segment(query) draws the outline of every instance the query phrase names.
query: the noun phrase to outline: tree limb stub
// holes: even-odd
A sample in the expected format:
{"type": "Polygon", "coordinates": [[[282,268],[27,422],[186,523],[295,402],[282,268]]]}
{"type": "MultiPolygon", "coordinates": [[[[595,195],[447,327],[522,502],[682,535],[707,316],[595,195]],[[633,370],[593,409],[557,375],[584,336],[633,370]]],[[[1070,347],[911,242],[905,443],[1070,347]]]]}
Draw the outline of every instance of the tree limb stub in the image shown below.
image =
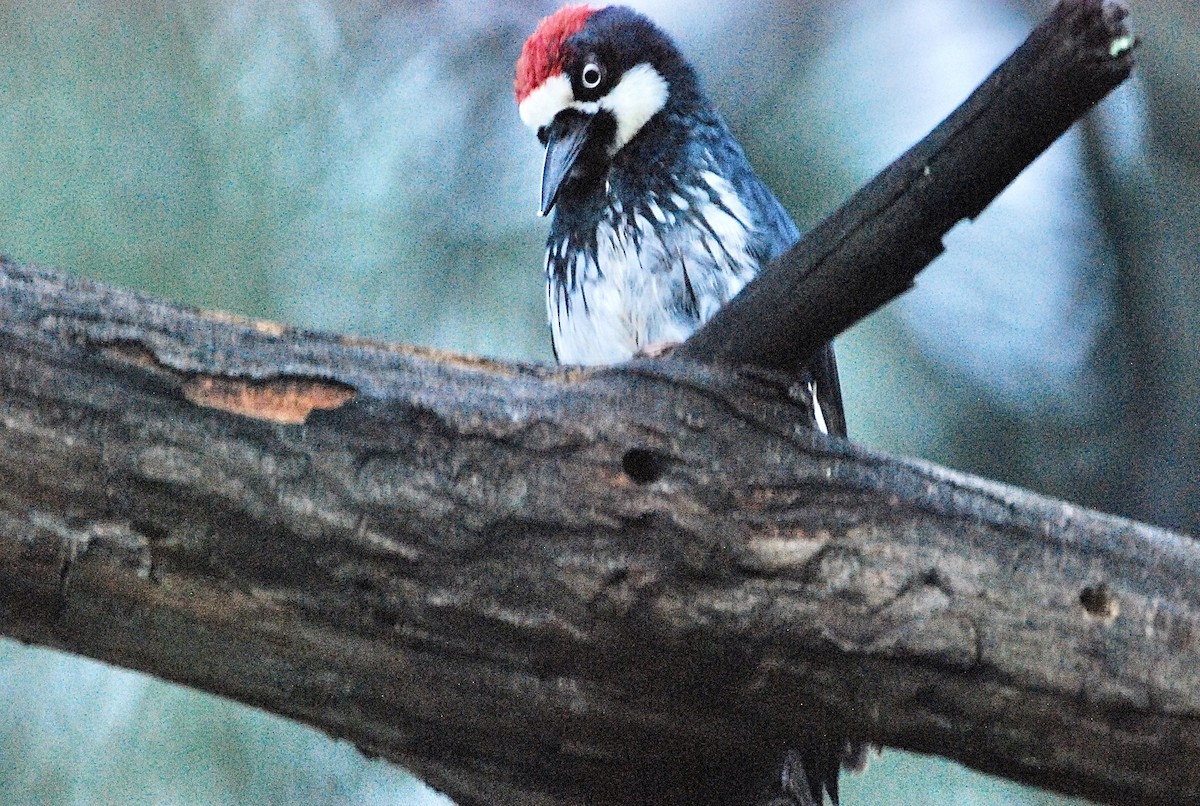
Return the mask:
{"type": "Polygon", "coordinates": [[[814,434],[783,380],[745,377],[687,362],[642,362],[600,371],[559,373],[363,343],[191,311],[51,272],[2,263],[0,267],[0,633],[144,671],[296,718],[407,766],[463,804],[715,803],[748,762],[828,723],[886,745],[936,753],[1003,776],[1111,803],[1183,803],[1200,799],[1200,547],[1188,538],[911,461],[891,458],[814,434]],[[316,399],[304,423],[220,406],[187,393],[197,377],[316,399]]]}
{"type": "Polygon", "coordinates": [[[916,275],[942,252],[942,238],[957,221],[977,216],[1012,180],[1083,114],[1131,74],[1134,40],[1125,21],[1127,12],[1122,4],[1097,0],[1063,0],[1031,35],[957,110],[774,263],[675,352],[680,357],[729,365],[788,370],[805,364],[821,346],[910,287],[916,275]]]}

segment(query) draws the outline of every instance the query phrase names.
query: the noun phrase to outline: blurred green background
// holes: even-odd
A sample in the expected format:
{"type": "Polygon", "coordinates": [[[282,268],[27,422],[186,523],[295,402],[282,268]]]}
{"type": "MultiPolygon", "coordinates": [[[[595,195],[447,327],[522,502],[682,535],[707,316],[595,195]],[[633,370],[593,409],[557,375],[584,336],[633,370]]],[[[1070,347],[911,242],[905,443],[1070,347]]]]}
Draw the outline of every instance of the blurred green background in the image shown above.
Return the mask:
{"type": "MultiPolygon", "coordinates": [[[[0,3],[0,252],[185,302],[313,327],[521,360],[550,361],[539,264],[547,223],[536,216],[541,149],[517,118],[511,94],[512,66],[525,35],[557,4],[535,3],[161,0],[141,3],[0,3]]],[[[1142,43],[1137,77],[1045,155],[977,221],[951,232],[946,253],[905,297],[839,340],[851,434],[866,445],[934,461],[1192,533],[1198,526],[1200,407],[1200,12],[1194,0],[1131,2],[1142,43]]],[[[674,33],[694,59],[758,169],[806,229],[951,110],[1025,35],[1050,2],[951,0],[736,2],[636,3],[674,33]]],[[[0,640],[0,802],[59,804],[445,803],[397,770],[311,730],[242,706],[76,658],[0,640]]],[[[1070,802],[973,773],[948,762],[890,751],[844,785],[846,804],[1059,804],[1070,802]]]]}

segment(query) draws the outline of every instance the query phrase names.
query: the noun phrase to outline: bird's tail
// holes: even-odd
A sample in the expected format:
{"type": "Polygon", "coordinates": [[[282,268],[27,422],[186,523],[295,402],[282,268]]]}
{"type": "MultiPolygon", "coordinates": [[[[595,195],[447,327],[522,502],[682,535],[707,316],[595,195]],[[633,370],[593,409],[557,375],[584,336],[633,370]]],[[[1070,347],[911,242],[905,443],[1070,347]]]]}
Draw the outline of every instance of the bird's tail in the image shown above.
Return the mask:
{"type": "Polygon", "coordinates": [[[839,805],[839,776],[842,769],[858,772],[865,768],[870,746],[861,741],[843,740],[831,740],[800,749],[788,750],[767,797],[759,800],[760,806],[824,806],[827,795],[833,806],[839,805]]]}

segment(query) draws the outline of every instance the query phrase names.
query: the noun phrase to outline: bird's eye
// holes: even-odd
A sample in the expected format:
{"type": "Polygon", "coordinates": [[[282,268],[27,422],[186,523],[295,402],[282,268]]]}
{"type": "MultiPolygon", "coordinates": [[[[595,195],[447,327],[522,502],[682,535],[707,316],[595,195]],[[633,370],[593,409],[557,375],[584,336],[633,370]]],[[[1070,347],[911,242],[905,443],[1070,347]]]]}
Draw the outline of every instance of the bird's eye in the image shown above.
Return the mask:
{"type": "Polygon", "coordinates": [[[587,89],[594,89],[600,84],[603,79],[603,69],[596,62],[589,62],[583,68],[580,75],[580,79],[583,87],[587,89]]]}

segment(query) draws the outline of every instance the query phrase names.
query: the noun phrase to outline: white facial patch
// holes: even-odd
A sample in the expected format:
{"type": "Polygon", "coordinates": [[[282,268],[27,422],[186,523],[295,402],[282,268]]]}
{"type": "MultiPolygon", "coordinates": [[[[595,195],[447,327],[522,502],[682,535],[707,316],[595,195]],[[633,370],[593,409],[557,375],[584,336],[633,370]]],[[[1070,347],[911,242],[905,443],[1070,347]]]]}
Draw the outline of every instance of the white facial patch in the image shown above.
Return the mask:
{"type": "Polygon", "coordinates": [[[616,140],[611,150],[614,154],[633,138],[648,121],[665,106],[669,92],[668,83],[649,62],[630,67],[611,91],[599,101],[600,106],[612,113],[617,122],[616,140]]]}
{"type": "Polygon", "coordinates": [[[601,109],[609,111],[617,122],[615,140],[609,151],[614,154],[630,141],[651,118],[665,106],[669,91],[667,82],[650,63],[642,63],[628,70],[612,90],[598,101],[576,101],[568,77],[561,73],[549,77],[519,104],[519,113],[523,122],[535,131],[551,123],[560,111],[569,108],[576,109],[586,114],[594,114],[601,109]]]}
{"type": "Polygon", "coordinates": [[[565,74],[559,73],[548,78],[528,95],[519,105],[519,114],[524,124],[535,131],[551,123],[557,114],[574,102],[574,97],[569,79],[565,74]]]}

